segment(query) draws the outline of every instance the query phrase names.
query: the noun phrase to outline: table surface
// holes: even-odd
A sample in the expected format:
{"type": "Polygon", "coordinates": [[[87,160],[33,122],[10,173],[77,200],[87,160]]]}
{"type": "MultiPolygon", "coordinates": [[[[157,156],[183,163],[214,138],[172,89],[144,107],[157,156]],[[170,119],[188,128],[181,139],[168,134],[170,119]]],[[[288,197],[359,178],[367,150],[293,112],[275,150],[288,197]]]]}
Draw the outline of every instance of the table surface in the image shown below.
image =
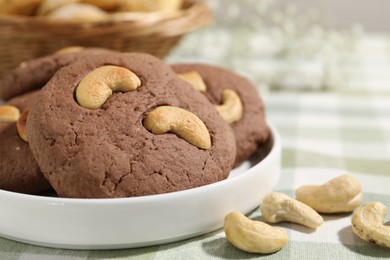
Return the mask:
{"type": "MultiPolygon", "coordinates": [[[[318,66],[315,58],[294,71],[284,71],[278,70],[279,74],[271,75],[267,64],[271,64],[271,71],[287,65],[278,59],[278,64],[272,63],[272,57],[264,58],[257,47],[227,45],[234,35],[211,28],[187,37],[177,49],[168,58],[169,62],[208,62],[230,68],[249,77],[258,87],[266,106],[267,118],[274,123],[282,136],[282,171],[280,180],[274,190],[293,196],[296,188],[304,184],[320,184],[334,177],[347,173],[355,177],[363,186],[364,202],[380,201],[390,207],[390,95],[390,46],[389,41],[371,39],[362,43],[359,53],[354,55],[361,58],[368,57],[367,62],[354,61],[344,65],[342,72],[348,74],[349,82],[343,78],[333,82],[330,88],[323,88],[321,83],[325,79],[323,72],[329,67],[318,66]],[[300,78],[307,87],[297,90],[296,78],[300,78]],[[198,49],[199,41],[210,44],[210,48],[198,49]],[[280,80],[281,75],[288,77],[286,81],[280,80]],[[272,87],[271,83],[276,83],[276,87],[272,87]]],[[[23,244],[0,237],[0,259],[170,259],[250,259],[254,258],[269,259],[389,259],[390,249],[374,246],[359,239],[351,230],[351,214],[323,215],[324,223],[315,231],[296,224],[288,223],[276,224],[287,231],[289,238],[288,244],[276,253],[267,255],[249,254],[236,249],[226,239],[222,230],[198,237],[164,245],[133,249],[97,251],[55,249],[23,244]]],[[[255,219],[262,219],[258,207],[248,217],[255,219]]],[[[296,63],[290,60],[287,64],[303,64],[298,58],[296,63]]],[[[249,41],[257,40],[265,42],[254,35],[249,41]]]]}

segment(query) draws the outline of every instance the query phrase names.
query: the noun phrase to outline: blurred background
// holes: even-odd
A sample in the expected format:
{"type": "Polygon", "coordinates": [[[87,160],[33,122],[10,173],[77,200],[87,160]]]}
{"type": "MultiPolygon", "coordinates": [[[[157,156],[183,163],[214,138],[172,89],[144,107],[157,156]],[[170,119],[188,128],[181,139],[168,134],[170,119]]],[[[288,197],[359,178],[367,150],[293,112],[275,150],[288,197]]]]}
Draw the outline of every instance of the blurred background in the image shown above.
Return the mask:
{"type": "Polygon", "coordinates": [[[61,0],[9,1],[0,0],[0,77],[23,62],[32,58],[54,53],[58,49],[71,45],[111,48],[123,51],[136,51],[149,52],[170,62],[202,62],[216,64],[233,70],[250,78],[261,91],[316,91],[365,92],[369,91],[388,92],[390,80],[390,26],[388,14],[390,2],[385,0],[229,0],[121,0],[117,1],[61,0]],[[213,12],[213,21],[209,23],[211,17],[209,9],[213,12]],[[23,4],[24,8],[15,8],[23,4]],[[25,6],[32,2],[34,6],[25,6]]]}
{"type": "Polygon", "coordinates": [[[259,89],[266,91],[288,90],[295,91],[356,91],[361,92],[372,91],[387,92],[390,84],[390,42],[389,38],[390,28],[388,13],[390,9],[390,2],[383,0],[342,0],[243,0],[239,1],[205,0],[213,9],[215,19],[214,23],[186,36],[175,50],[168,56],[168,60],[174,62],[198,61],[218,64],[232,69],[251,78],[259,89]]]}

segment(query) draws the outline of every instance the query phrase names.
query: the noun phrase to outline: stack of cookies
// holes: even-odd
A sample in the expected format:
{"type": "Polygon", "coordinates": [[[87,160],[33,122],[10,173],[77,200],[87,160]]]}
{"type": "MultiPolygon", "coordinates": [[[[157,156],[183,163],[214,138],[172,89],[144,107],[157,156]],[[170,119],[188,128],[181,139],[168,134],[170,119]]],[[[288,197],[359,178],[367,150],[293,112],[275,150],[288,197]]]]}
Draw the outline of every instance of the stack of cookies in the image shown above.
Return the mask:
{"type": "Polygon", "coordinates": [[[179,64],[169,65],[151,55],[139,53],[122,53],[104,49],[86,48],[73,48],[24,63],[0,80],[0,98],[6,101],[0,107],[0,189],[32,194],[38,194],[53,189],[58,196],[72,198],[114,198],[160,194],[199,187],[226,179],[233,168],[249,158],[270,136],[265,120],[263,104],[256,89],[247,79],[223,68],[202,64],[179,64]]]}

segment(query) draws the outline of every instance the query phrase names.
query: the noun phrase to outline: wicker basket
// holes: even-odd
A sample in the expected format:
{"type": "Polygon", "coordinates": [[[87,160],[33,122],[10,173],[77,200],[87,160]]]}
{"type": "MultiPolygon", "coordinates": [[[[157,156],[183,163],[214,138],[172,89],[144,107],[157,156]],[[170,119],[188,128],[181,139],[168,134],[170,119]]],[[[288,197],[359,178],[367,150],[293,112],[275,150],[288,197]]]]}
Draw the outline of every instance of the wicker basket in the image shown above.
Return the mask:
{"type": "Polygon", "coordinates": [[[38,17],[6,16],[0,16],[0,78],[8,71],[18,66],[21,62],[52,53],[63,47],[75,45],[89,47],[100,47],[123,51],[137,51],[150,53],[161,58],[165,57],[186,33],[208,24],[212,19],[211,9],[205,3],[187,0],[180,11],[173,13],[147,13],[143,14],[137,13],[119,16],[113,15],[111,19],[103,21],[88,23],[80,23],[69,21],[56,21],[38,17]]]}

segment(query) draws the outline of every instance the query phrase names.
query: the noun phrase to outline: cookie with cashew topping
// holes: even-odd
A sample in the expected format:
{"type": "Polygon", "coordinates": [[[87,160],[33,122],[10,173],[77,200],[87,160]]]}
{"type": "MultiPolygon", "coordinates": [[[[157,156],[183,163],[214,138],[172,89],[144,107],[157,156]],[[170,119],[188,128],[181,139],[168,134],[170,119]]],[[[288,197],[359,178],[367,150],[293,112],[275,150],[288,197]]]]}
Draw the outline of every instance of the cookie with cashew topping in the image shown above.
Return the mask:
{"type": "Polygon", "coordinates": [[[194,85],[195,88],[199,89],[217,109],[222,117],[229,123],[235,134],[237,150],[235,164],[238,165],[249,158],[255,152],[259,146],[265,145],[270,133],[265,120],[264,106],[260,96],[253,84],[246,78],[226,69],[212,65],[202,64],[174,64],[171,67],[180,77],[194,85]],[[198,73],[203,81],[201,83],[197,74],[198,73]]]}
{"type": "Polygon", "coordinates": [[[0,99],[7,100],[22,94],[28,92],[42,88],[55,73],[59,69],[77,60],[81,60],[88,56],[98,56],[104,53],[118,53],[114,51],[102,48],[83,48],[79,46],[70,46],[57,50],[53,50],[53,54],[41,57],[24,62],[4,76],[0,81],[0,99]]]}
{"type": "Polygon", "coordinates": [[[42,89],[39,100],[31,107],[27,122],[27,133],[31,148],[43,172],[59,196],[77,198],[107,198],[137,196],[165,193],[194,188],[226,179],[234,163],[235,153],[235,142],[233,132],[227,123],[220,117],[212,104],[199,92],[178,78],[171,68],[160,60],[150,55],[137,53],[120,53],[86,58],[82,61],[77,61],[59,70],[42,89]]]}
{"type": "Polygon", "coordinates": [[[26,138],[24,127],[23,120],[24,111],[30,107],[33,101],[37,98],[38,93],[37,91],[13,98],[4,104],[0,105],[0,178],[0,189],[21,193],[36,194],[52,189],[49,183],[44,177],[35,159],[32,154],[28,143],[21,138],[26,138]],[[4,121],[1,119],[7,117],[9,118],[4,121]]]}

